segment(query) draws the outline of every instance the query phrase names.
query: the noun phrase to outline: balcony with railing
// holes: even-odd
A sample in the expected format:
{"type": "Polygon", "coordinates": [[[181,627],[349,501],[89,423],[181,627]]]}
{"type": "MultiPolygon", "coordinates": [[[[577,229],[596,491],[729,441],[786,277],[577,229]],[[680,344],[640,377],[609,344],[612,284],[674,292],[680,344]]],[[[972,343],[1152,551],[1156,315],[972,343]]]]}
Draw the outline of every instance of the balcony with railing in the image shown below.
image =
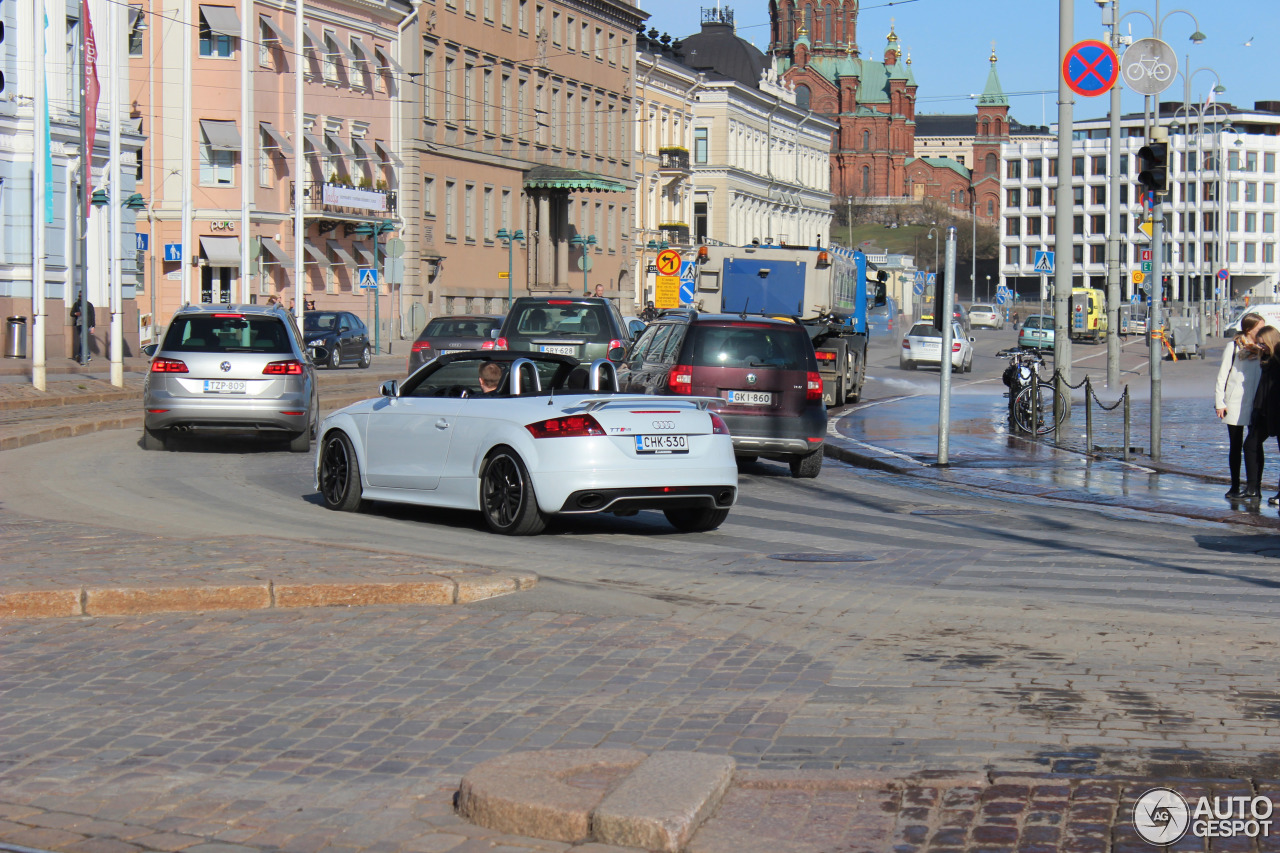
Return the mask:
{"type": "MultiPolygon", "coordinates": [[[[337,183],[313,181],[304,183],[303,189],[304,205],[304,214],[326,219],[359,222],[377,221],[395,213],[397,209],[397,192],[387,189],[355,187],[337,183]]],[[[294,209],[295,184],[291,182],[289,191],[290,209],[294,209]]]]}
{"type": "Polygon", "coordinates": [[[675,176],[687,176],[691,174],[691,163],[689,150],[682,147],[674,146],[659,148],[659,172],[675,176]]]}

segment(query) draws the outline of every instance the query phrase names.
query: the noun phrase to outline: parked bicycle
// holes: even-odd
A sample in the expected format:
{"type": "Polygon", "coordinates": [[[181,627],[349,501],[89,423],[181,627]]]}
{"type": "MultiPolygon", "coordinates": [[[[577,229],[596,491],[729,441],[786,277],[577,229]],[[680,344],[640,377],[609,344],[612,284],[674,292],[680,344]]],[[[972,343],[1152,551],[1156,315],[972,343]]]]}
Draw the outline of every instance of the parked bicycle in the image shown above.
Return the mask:
{"type": "Polygon", "coordinates": [[[1054,431],[1065,417],[1065,409],[1060,410],[1057,406],[1057,393],[1053,384],[1039,375],[1045,363],[1043,358],[1037,351],[1025,349],[1004,350],[997,354],[1009,357],[1010,363],[1002,375],[1002,380],[1009,389],[1009,429],[1026,434],[1041,435],[1054,431]]]}

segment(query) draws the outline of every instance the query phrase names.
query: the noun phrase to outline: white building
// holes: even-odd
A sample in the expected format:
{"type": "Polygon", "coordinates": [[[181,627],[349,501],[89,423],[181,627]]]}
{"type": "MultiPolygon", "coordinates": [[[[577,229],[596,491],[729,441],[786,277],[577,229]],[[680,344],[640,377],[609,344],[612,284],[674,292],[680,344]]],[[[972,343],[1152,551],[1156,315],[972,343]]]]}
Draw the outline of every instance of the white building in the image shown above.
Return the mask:
{"type": "MultiPolygon", "coordinates": [[[[1229,289],[1223,297],[1272,298],[1280,293],[1280,265],[1277,261],[1276,185],[1280,182],[1277,162],[1280,146],[1280,102],[1260,102],[1251,110],[1216,104],[1183,106],[1177,103],[1161,103],[1160,126],[1169,131],[1171,193],[1165,199],[1165,243],[1162,254],[1169,298],[1198,300],[1203,291],[1210,299],[1219,272],[1227,270],[1229,289]]],[[[1003,203],[1001,231],[1001,279],[1027,297],[1035,297],[1042,279],[1033,269],[1036,251],[1054,249],[1057,141],[1010,142],[1002,147],[1003,203]]],[[[1108,223],[1108,120],[1103,119],[1075,122],[1073,146],[1073,266],[1076,286],[1105,287],[1108,223]]],[[[1137,151],[1147,142],[1141,114],[1122,117],[1120,205],[1124,211],[1120,250],[1126,300],[1135,292],[1133,272],[1142,272],[1141,250],[1151,248],[1148,238],[1139,228],[1144,212],[1136,178],[1137,151]]]]}

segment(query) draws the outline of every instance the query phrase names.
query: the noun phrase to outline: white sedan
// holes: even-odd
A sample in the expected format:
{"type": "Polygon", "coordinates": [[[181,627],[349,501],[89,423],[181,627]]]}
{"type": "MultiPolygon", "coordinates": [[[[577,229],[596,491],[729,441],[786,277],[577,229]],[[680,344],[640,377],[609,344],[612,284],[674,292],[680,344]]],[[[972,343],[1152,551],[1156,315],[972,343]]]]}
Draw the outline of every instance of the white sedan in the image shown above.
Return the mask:
{"type": "Polygon", "coordinates": [[[973,304],[970,308],[968,316],[970,327],[975,328],[980,326],[999,330],[1004,328],[1004,320],[1003,315],[995,306],[988,304],[973,304]]]}
{"type": "Polygon", "coordinates": [[[384,382],[381,397],[360,402],[330,414],[320,425],[315,484],[328,508],[355,512],[368,500],[479,510],[491,531],[514,536],[540,533],[549,516],[606,513],[629,516],[640,510],[660,510],[681,531],[706,531],[721,525],[737,497],[737,470],[731,438],[723,420],[710,408],[722,402],[713,398],[620,395],[613,366],[603,359],[587,366],[568,356],[541,353],[477,351],[438,357],[401,382],[384,382]],[[497,363],[503,374],[496,392],[482,393],[478,370],[487,362],[497,363]]]}
{"type": "MultiPolygon", "coordinates": [[[[941,366],[941,333],[934,328],[932,322],[919,322],[912,327],[902,341],[900,357],[900,368],[914,370],[920,364],[941,366]]],[[[959,323],[952,323],[952,364],[954,369],[962,374],[972,370],[974,354],[973,346],[974,338],[966,336],[959,323]]]]}

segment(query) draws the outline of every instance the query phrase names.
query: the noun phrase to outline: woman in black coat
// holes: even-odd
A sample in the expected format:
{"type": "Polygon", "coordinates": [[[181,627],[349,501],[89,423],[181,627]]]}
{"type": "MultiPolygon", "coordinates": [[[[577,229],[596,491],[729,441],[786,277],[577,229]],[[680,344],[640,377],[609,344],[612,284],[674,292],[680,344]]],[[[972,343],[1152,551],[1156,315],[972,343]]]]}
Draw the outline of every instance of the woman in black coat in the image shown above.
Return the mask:
{"type": "MultiPolygon", "coordinates": [[[[1255,341],[1261,357],[1261,372],[1253,403],[1253,412],[1247,436],[1244,443],[1244,459],[1246,471],[1246,489],[1239,494],[1240,499],[1253,501],[1260,500],[1262,474],[1265,461],[1263,447],[1265,440],[1272,436],[1280,437],[1280,330],[1267,325],[1256,337],[1255,341]]],[[[1280,505],[1280,492],[1268,500],[1269,505],[1280,505]]]]}

